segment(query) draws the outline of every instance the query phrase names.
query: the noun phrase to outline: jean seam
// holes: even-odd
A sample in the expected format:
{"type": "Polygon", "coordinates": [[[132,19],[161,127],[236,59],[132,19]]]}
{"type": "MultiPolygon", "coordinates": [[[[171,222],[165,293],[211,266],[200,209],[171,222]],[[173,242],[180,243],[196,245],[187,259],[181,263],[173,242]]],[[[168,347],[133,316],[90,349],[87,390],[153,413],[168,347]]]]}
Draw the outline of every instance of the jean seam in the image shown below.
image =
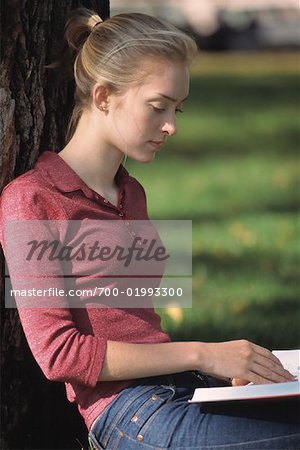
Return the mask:
{"type": "MultiPolygon", "coordinates": [[[[146,409],[151,405],[153,404],[153,399],[152,401],[151,397],[147,399],[146,400],[134,413],[132,417],[136,416],[139,417],[141,416],[145,409],[146,409]]],[[[157,399],[156,401],[158,405],[158,409],[163,402],[164,404],[164,400],[163,399],[159,399],[159,402],[157,399]]],[[[137,422],[136,422],[137,424],[139,423],[137,422]]]]}
{"type": "Polygon", "coordinates": [[[97,450],[97,449],[101,450],[102,445],[99,443],[94,433],[90,431],[88,435],[88,440],[93,449],[97,450]]]}
{"type": "Polygon", "coordinates": [[[118,434],[115,438],[112,443],[112,450],[118,450],[118,446],[121,440],[124,436],[124,433],[122,432],[116,427],[115,429],[118,433],[118,434]]]}
{"type": "Polygon", "coordinates": [[[135,399],[130,398],[126,401],[121,409],[114,419],[108,427],[106,431],[103,435],[102,442],[104,446],[106,446],[111,435],[118,422],[122,419],[127,410],[131,403],[132,403],[140,397],[149,391],[150,391],[154,388],[151,386],[147,386],[139,393],[138,397],[133,398],[135,399]]]}
{"type": "MultiPolygon", "coordinates": [[[[150,416],[146,421],[143,426],[139,429],[139,434],[145,436],[145,435],[151,426],[151,425],[157,416],[161,411],[163,407],[167,404],[167,400],[166,402],[161,404],[150,416]]],[[[167,448],[169,447],[165,447],[163,448],[167,448]]]]}
{"type": "MultiPolygon", "coordinates": [[[[137,443],[141,446],[141,450],[144,447],[146,447],[152,450],[168,450],[168,447],[155,446],[153,445],[142,442],[143,443],[137,443]]],[[[136,444],[138,439],[134,438],[122,430],[119,429],[117,425],[116,429],[122,436],[123,437],[127,438],[130,441],[134,442],[136,444]]]]}

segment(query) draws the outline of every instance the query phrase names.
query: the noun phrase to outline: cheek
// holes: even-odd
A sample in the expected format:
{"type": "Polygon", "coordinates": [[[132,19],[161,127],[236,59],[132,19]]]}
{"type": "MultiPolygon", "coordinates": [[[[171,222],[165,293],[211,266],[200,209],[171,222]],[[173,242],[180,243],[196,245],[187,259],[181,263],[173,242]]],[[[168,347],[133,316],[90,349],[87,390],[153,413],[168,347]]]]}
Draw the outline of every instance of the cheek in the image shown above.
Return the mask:
{"type": "Polygon", "coordinates": [[[128,112],[128,129],[130,129],[135,132],[141,135],[144,135],[148,133],[152,130],[155,125],[155,121],[153,115],[148,111],[144,109],[146,108],[136,108],[134,111],[128,112]]]}
{"type": "Polygon", "coordinates": [[[132,117],[133,121],[138,129],[143,133],[147,133],[147,131],[151,133],[152,133],[152,130],[157,129],[161,124],[161,119],[160,115],[156,113],[152,110],[150,108],[144,107],[137,110],[136,109],[132,115],[132,117]]]}
{"type": "Polygon", "coordinates": [[[147,141],[156,137],[161,124],[161,117],[153,111],[146,105],[140,105],[133,101],[129,104],[127,101],[120,110],[118,110],[113,118],[114,122],[113,126],[119,135],[122,135],[122,142],[125,142],[129,145],[140,145],[141,141],[147,141]]]}

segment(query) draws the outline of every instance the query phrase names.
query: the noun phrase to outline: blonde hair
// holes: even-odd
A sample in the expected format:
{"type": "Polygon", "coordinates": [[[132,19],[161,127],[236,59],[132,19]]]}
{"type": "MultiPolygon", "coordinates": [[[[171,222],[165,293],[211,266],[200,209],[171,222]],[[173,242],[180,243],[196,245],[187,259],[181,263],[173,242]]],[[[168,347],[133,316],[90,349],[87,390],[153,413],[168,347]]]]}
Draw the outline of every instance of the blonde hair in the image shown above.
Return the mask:
{"type": "MultiPolygon", "coordinates": [[[[121,94],[131,85],[141,83],[145,75],[142,69],[142,62],[147,58],[153,58],[171,61],[181,61],[190,65],[197,52],[197,46],[193,38],[182,32],[172,25],[154,17],[140,13],[118,14],[104,21],[94,12],[85,8],[78,8],[71,13],[66,24],[64,36],[65,48],[68,47],[69,57],[74,60],[74,76],[76,85],[75,96],[75,105],[69,123],[67,134],[68,141],[74,133],[83,110],[90,106],[92,89],[96,82],[102,82],[112,93],[121,94]]],[[[59,65],[55,63],[48,66],[53,68],[59,65]]],[[[66,65],[66,57],[62,63],[66,65]]]]}

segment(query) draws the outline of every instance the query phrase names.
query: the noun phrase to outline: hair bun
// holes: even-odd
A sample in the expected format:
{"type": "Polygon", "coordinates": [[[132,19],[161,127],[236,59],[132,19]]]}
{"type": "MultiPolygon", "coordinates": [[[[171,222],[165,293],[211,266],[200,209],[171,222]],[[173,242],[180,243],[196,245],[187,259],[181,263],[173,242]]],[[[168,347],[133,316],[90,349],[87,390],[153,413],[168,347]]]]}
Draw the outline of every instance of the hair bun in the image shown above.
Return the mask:
{"type": "Polygon", "coordinates": [[[65,38],[70,48],[74,50],[79,51],[82,46],[96,24],[103,21],[102,20],[99,15],[88,9],[84,8],[77,8],[71,12],[66,23],[65,28],[65,38]]]}
{"type": "Polygon", "coordinates": [[[99,21],[93,25],[92,30],[92,32],[97,25],[98,27],[98,25],[103,23],[103,20],[101,20],[99,21]]]}
{"type": "Polygon", "coordinates": [[[91,31],[98,25],[103,22],[103,21],[99,15],[95,14],[94,14],[89,18],[88,22],[88,26],[89,26],[91,31]]]}

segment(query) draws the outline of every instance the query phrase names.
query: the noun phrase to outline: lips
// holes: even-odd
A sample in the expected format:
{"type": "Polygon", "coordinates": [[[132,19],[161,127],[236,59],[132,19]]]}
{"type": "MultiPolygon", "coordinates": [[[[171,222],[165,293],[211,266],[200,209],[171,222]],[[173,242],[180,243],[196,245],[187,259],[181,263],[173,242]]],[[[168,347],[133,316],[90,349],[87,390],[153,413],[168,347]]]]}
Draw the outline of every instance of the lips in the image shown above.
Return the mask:
{"type": "Polygon", "coordinates": [[[161,147],[160,146],[165,142],[163,141],[149,141],[149,142],[153,147],[157,149],[161,147]]]}

